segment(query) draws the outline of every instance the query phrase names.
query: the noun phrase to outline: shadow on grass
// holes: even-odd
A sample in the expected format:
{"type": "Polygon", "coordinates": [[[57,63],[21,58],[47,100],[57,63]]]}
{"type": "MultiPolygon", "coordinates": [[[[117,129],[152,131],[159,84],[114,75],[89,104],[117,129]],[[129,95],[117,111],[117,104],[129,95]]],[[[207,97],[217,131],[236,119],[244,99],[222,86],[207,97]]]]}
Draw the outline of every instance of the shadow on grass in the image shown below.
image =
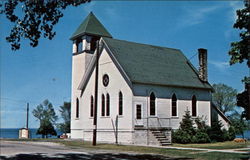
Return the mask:
{"type": "Polygon", "coordinates": [[[0,156],[0,159],[3,160],[73,160],[71,159],[76,160],[80,159],[83,160],[190,160],[193,158],[175,158],[167,157],[159,155],[143,154],[113,154],[109,153],[97,154],[74,154],[70,153],[66,154],[57,154],[53,156],[49,156],[42,154],[38,154],[20,154],[10,157],[0,156]]]}

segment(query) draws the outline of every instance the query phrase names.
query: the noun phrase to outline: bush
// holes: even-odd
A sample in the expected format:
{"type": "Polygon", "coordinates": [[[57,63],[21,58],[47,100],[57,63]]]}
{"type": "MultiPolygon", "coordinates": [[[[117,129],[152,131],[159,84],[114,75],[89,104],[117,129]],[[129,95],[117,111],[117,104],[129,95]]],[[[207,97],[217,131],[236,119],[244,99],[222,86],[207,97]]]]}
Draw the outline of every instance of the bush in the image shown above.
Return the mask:
{"type": "Polygon", "coordinates": [[[230,126],[228,132],[228,140],[230,141],[234,140],[236,135],[235,128],[232,126],[230,126]]]}
{"type": "Polygon", "coordinates": [[[208,134],[212,142],[223,142],[225,138],[223,131],[221,129],[222,125],[223,126],[221,122],[219,121],[214,121],[211,126],[208,130],[208,134]]]}
{"type": "Polygon", "coordinates": [[[173,137],[173,142],[176,143],[180,143],[184,144],[191,143],[191,141],[192,137],[185,131],[179,129],[177,130],[174,132],[173,131],[172,139],[173,137]]]}
{"type": "Polygon", "coordinates": [[[193,140],[196,140],[192,142],[195,143],[210,143],[211,141],[207,133],[200,130],[199,129],[194,137],[196,138],[193,140]]]}

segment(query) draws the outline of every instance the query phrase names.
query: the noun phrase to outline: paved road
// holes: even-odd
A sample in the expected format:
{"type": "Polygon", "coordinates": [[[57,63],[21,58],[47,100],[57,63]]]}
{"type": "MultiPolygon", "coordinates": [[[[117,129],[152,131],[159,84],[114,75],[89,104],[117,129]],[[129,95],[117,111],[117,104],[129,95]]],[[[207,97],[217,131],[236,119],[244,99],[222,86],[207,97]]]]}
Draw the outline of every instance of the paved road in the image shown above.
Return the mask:
{"type": "Polygon", "coordinates": [[[80,160],[78,159],[87,160],[162,160],[179,159],[177,158],[166,157],[158,155],[142,154],[126,153],[122,153],[114,151],[96,150],[76,149],[72,149],[67,147],[60,144],[48,142],[34,142],[12,141],[8,141],[0,140],[0,159],[3,160],[73,160],[80,160]]]}

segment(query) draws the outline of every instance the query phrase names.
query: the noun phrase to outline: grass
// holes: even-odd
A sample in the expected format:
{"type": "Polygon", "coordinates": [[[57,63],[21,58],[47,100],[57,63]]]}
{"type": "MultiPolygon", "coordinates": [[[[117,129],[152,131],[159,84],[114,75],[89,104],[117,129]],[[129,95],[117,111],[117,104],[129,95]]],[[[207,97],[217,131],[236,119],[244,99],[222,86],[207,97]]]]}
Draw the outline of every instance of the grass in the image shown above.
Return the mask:
{"type": "Polygon", "coordinates": [[[198,148],[213,149],[233,149],[242,148],[246,148],[250,146],[250,142],[248,140],[245,144],[245,142],[239,143],[237,143],[233,141],[227,141],[225,142],[218,142],[214,143],[198,144],[173,144],[173,146],[178,147],[194,148],[198,148]]]}
{"type": "MultiPolygon", "coordinates": [[[[90,142],[76,141],[65,140],[55,139],[34,139],[28,140],[24,139],[26,140],[17,140],[20,141],[37,141],[50,142],[54,142],[62,144],[71,148],[82,148],[90,150],[108,150],[117,152],[136,153],[145,154],[162,155],[168,157],[174,158],[178,158],[183,159],[181,158],[189,159],[187,158],[194,159],[214,160],[221,159],[249,159],[250,155],[235,153],[210,152],[202,151],[189,150],[169,149],[164,148],[146,147],[139,146],[125,145],[103,144],[97,144],[96,146],[92,146],[90,142]]],[[[250,143],[244,144],[240,144],[233,142],[224,142],[222,143],[200,144],[189,144],[185,145],[181,144],[175,144],[172,146],[184,147],[182,146],[189,147],[199,148],[218,149],[245,148],[250,143]]]]}

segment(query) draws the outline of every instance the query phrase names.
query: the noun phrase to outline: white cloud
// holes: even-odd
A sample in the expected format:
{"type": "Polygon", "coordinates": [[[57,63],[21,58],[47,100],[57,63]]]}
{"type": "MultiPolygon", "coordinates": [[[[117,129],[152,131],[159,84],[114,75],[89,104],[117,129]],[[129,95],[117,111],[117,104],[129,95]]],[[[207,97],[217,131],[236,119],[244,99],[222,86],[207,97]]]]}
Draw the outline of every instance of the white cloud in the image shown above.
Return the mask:
{"type": "Polygon", "coordinates": [[[215,66],[215,67],[221,71],[225,71],[230,67],[229,62],[221,61],[214,61],[211,60],[207,62],[209,63],[215,66]]]}
{"type": "Polygon", "coordinates": [[[183,15],[186,15],[180,19],[179,27],[181,28],[184,27],[195,25],[202,23],[203,23],[208,15],[218,9],[222,7],[219,5],[215,5],[217,6],[202,7],[198,9],[192,8],[185,9],[185,12],[187,12],[183,15]]]}
{"type": "Polygon", "coordinates": [[[228,13],[228,20],[232,25],[232,27],[229,27],[231,28],[225,30],[224,35],[226,39],[230,39],[237,31],[232,28],[237,19],[237,16],[236,11],[242,8],[243,8],[243,2],[241,1],[231,1],[229,4],[229,9],[230,9],[228,13]]]}
{"type": "Polygon", "coordinates": [[[236,11],[239,9],[243,8],[244,5],[242,1],[230,1],[229,5],[231,9],[230,8],[229,17],[231,20],[231,21],[235,22],[237,18],[236,11]]]}

